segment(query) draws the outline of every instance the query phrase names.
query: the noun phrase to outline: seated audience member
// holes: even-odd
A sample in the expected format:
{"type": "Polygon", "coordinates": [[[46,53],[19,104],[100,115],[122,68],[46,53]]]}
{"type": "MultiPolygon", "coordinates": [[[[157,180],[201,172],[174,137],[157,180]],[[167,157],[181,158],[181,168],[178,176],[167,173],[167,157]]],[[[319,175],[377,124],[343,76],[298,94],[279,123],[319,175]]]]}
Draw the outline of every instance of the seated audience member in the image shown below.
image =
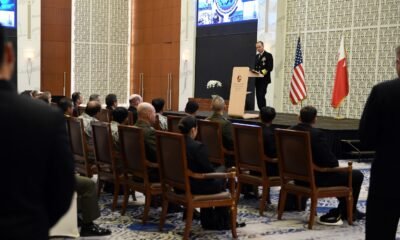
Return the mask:
{"type": "Polygon", "coordinates": [[[154,106],[156,113],[157,116],[159,121],[160,129],[166,131],[168,130],[168,124],[167,117],[163,115],[163,110],[165,103],[164,99],[160,98],[158,98],[152,100],[152,105],[154,106]]]}
{"type": "Polygon", "coordinates": [[[79,118],[83,119],[83,121],[84,129],[88,145],[93,146],[92,132],[92,128],[91,123],[94,122],[98,121],[97,116],[101,109],[101,106],[99,102],[95,101],[89,101],[87,105],[85,111],[79,118]]]}
{"type": "Polygon", "coordinates": [[[72,94],[73,108],[73,112],[72,116],[77,117],[80,115],[79,112],[79,107],[83,102],[83,97],[81,93],[79,92],[75,92],[72,94]]]}
{"type": "MultiPolygon", "coordinates": [[[[275,145],[274,127],[272,126],[272,122],[274,119],[276,115],[275,109],[271,107],[262,107],[259,114],[262,125],[263,140],[264,148],[264,154],[270,158],[277,158],[276,143],[275,145]]],[[[273,163],[267,163],[267,175],[270,176],[279,176],[279,172],[277,164],[273,163]]]]}
{"type": "Polygon", "coordinates": [[[89,103],[91,101],[95,101],[100,103],[101,106],[101,104],[100,95],[98,94],[91,94],[89,97],[89,103]]]}
{"type": "Polygon", "coordinates": [[[39,99],[43,101],[48,104],[51,104],[52,97],[51,99],[51,93],[47,91],[46,92],[42,92],[38,98],[39,99]]]}
{"type": "Polygon", "coordinates": [[[185,108],[185,113],[188,115],[196,116],[197,112],[199,108],[199,104],[197,102],[193,101],[188,101],[185,108]]]}
{"type": "MultiPolygon", "coordinates": [[[[156,136],[155,129],[152,127],[156,120],[156,113],[154,107],[150,103],[144,102],[138,105],[138,119],[135,125],[137,127],[143,129],[145,147],[146,155],[146,159],[150,161],[155,163],[157,162],[156,143],[156,136]]],[[[151,182],[159,182],[160,180],[158,170],[159,169],[151,168],[149,170],[149,178],[151,182]]]]}
{"type": "Polygon", "coordinates": [[[111,110],[111,111],[115,109],[118,105],[117,96],[114,94],[108,94],[105,99],[106,105],[106,109],[111,110]]]}
{"type": "Polygon", "coordinates": [[[61,101],[58,102],[58,106],[62,111],[64,114],[64,116],[69,117],[73,115],[73,104],[71,99],[65,97],[59,100],[61,101]]]}
{"type": "Polygon", "coordinates": [[[97,236],[101,236],[110,235],[111,231],[107,229],[100,227],[96,224],[93,221],[100,217],[100,212],[97,195],[97,190],[96,183],[92,180],[86,177],[76,175],[75,177],[76,185],[75,189],[78,195],[78,211],[82,214],[80,219],[81,223],[80,237],[97,236]]]}
{"type": "Polygon", "coordinates": [[[15,56],[12,44],[4,32],[4,28],[0,26],[0,103],[0,110],[1,114],[0,123],[0,132],[2,137],[0,148],[1,169],[0,180],[2,184],[2,190],[0,213],[0,219],[1,239],[14,240],[40,240],[49,239],[48,232],[69,209],[75,185],[73,159],[67,137],[63,115],[59,111],[18,95],[14,85],[11,81],[14,72],[15,56]]]}
{"type": "MultiPolygon", "coordinates": [[[[313,106],[306,106],[301,109],[299,120],[301,122],[290,129],[301,131],[306,131],[310,133],[312,153],[314,164],[323,168],[334,168],[339,166],[338,161],[330,149],[324,132],[312,126],[316,123],[317,111],[313,106]]],[[[342,224],[342,220],[347,220],[347,204],[345,198],[338,198],[339,204],[337,208],[331,210],[326,214],[317,219],[319,223],[327,225],[338,225],[342,224]]],[[[342,185],[347,187],[348,181],[348,173],[324,173],[316,172],[315,177],[315,182],[318,187],[326,187],[342,185]]],[[[358,170],[352,170],[352,184],[354,204],[353,207],[353,220],[359,220],[365,217],[365,213],[359,212],[356,208],[361,186],[363,181],[363,174],[358,170]]]]}
{"type": "MultiPolygon", "coordinates": [[[[223,146],[228,150],[233,150],[233,144],[232,127],[232,123],[224,117],[223,117],[225,106],[225,102],[223,98],[219,96],[217,96],[213,98],[211,108],[213,112],[211,116],[207,118],[207,120],[215,122],[217,122],[221,125],[223,142],[223,146]]],[[[231,167],[235,165],[234,160],[232,156],[227,156],[225,160],[226,162],[226,167],[231,167]]]]}
{"type": "Polygon", "coordinates": [[[26,90],[21,93],[20,94],[21,96],[30,97],[28,98],[33,98],[32,95],[32,91],[30,90],[26,90]]]}
{"type": "Polygon", "coordinates": [[[138,105],[143,102],[143,100],[141,96],[137,94],[134,94],[129,97],[129,101],[130,107],[129,105],[128,111],[132,112],[133,114],[133,124],[135,124],[138,118],[137,109],[138,105]]]}
{"type": "Polygon", "coordinates": [[[120,150],[120,143],[119,138],[118,125],[123,124],[127,124],[128,116],[128,111],[126,108],[122,107],[117,107],[112,111],[113,121],[111,121],[111,128],[114,146],[115,150],[118,151],[120,150]]]}

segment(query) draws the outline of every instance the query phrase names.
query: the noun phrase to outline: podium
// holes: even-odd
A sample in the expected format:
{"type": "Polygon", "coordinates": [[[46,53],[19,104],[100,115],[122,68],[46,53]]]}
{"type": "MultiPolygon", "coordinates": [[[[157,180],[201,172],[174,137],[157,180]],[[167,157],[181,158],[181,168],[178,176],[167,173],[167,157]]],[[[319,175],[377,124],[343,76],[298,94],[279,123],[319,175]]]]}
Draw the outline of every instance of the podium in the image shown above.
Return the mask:
{"type": "Polygon", "coordinates": [[[228,115],[232,117],[247,119],[258,118],[258,114],[253,114],[245,113],[245,102],[247,93],[248,79],[250,77],[254,77],[256,78],[261,77],[265,77],[261,73],[257,73],[250,71],[249,67],[234,67],[232,76],[230,96],[229,102],[228,115]]]}

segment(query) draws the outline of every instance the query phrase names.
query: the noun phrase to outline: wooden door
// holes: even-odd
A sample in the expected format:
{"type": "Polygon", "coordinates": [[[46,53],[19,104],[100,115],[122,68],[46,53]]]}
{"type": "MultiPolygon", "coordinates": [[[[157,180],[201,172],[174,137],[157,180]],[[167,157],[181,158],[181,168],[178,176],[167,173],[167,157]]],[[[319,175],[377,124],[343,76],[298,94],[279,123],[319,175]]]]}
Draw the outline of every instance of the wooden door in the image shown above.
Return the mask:
{"type": "Polygon", "coordinates": [[[71,78],[71,22],[72,0],[42,0],[41,3],[41,55],[41,91],[50,91],[54,95],[61,95],[70,96],[71,78]]]}

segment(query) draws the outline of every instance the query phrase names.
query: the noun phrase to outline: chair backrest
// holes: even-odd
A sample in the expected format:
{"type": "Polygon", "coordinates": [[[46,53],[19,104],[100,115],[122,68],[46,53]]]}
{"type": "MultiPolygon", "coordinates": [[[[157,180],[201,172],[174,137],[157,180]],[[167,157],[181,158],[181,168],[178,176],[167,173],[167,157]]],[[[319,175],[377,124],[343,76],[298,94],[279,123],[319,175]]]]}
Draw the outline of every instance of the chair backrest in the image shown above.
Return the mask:
{"type": "Polygon", "coordinates": [[[258,172],[265,176],[265,164],[264,157],[265,159],[262,131],[262,127],[254,125],[239,124],[235,123],[233,126],[234,148],[235,153],[236,165],[239,171],[244,168],[258,172]]]}
{"type": "Polygon", "coordinates": [[[98,166],[104,164],[114,166],[114,161],[113,142],[111,132],[111,127],[109,123],[99,122],[92,122],[91,124],[92,128],[93,140],[94,150],[96,158],[96,162],[100,172],[100,167],[98,166]]]}
{"type": "Polygon", "coordinates": [[[182,190],[189,194],[190,192],[190,188],[188,180],[188,172],[186,154],[186,148],[185,137],[181,134],[162,131],[156,131],[157,147],[157,154],[160,166],[160,170],[161,180],[164,190],[166,186],[168,186],[182,190]]]}
{"type": "Polygon", "coordinates": [[[120,142],[121,149],[120,151],[122,159],[124,163],[124,170],[132,174],[137,177],[146,178],[147,174],[147,168],[145,162],[145,151],[143,130],[139,128],[131,126],[127,126],[119,125],[118,127],[120,142]]]}
{"type": "Polygon", "coordinates": [[[156,115],[154,124],[151,126],[156,130],[161,130],[161,128],[160,124],[159,115],[156,115]]]}
{"type": "Polygon", "coordinates": [[[128,112],[128,125],[132,126],[134,125],[136,120],[134,115],[133,112],[129,111],[128,112]]]}
{"type": "Polygon", "coordinates": [[[221,126],[218,122],[214,122],[206,120],[198,120],[198,132],[197,139],[201,142],[206,145],[208,149],[209,157],[210,162],[216,163],[224,166],[224,152],[221,126]]]}
{"type": "Polygon", "coordinates": [[[184,117],[182,116],[177,116],[171,115],[167,115],[168,129],[169,133],[170,132],[180,133],[179,126],[178,128],[179,121],[184,117]]]}
{"type": "Polygon", "coordinates": [[[87,160],[87,147],[86,138],[84,132],[83,119],[76,118],[72,117],[67,117],[66,120],[67,127],[70,143],[71,150],[74,158],[76,167],[79,172],[88,176],[91,177],[91,172],[88,165],[87,160]]]}
{"type": "Polygon", "coordinates": [[[107,109],[101,109],[101,110],[98,116],[98,120],[102,122],[106,122],[107,123],[111,121],[111,111],[107,109]]]}
{"type": "Polygon", "coordinates": [[[296,180],[308,182],[315,187],[311,146],[310,136],[308,132],[299,131],[283,129],[276,129],[275,132],[279,165],[280,173],[282,179],[282,183],[286,182],[290,180],[296,180]]]}
{"type": "Polygon", "coordinates": [[[80,106],[78,106],[78,113],[79,117],[83,112],[84,114],[86,107],[80,106]]]}

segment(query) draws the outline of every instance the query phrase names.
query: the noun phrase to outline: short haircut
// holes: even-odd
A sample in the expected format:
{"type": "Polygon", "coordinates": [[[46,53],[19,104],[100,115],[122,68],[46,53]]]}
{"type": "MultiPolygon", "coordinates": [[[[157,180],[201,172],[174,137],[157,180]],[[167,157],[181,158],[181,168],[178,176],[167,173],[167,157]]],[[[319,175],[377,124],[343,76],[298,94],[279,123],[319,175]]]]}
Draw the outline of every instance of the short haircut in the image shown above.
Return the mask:
{"type": "Polygon", "coordinates": [[[267,123],[272,122],[275,118],[276,117],[276,113],[275,109],[271,107],[265,106],[266,107],[262,107],[259,114],[262,121],[262,122],[267,123]]]}
{"type": "Polygon", "coordinates": [[[107,107],[109,107],[113,106],[116,101],[117,103],[117,96],[114,94],[108,94],[105,99],[105,100],[107,107]]]}
{"type": "Polygon", "coordinates": [[[315,107],[311,106],[304,106],[300,111],[300,119],[302,123],[306,123],[310,124],[311,123],[316,119],[317,113],[317,109],[315,107]]]}
{"type": "Polygon", "coordinates": [[[211,109],[216,112],[219,111],[220,111],[224,110],[225,106],[225,102],[223,98],[219,96],[215,96],[212,100],[211,109]]]}
{"type": "Polygon", "coordinates": [[[46,92],[42,92],[39,97],[39,99],[47,103],[51,103],[51,98],[50,100],[51,96],[51,93],[47,91],[46,92]]]}
{"type": "Polygon", "coordinates": [[[165,102],[164,99],[160,98],[157,98],[152,100],[152,105],[154,106],[156,113],[158,113],[162,111],[164,107],[165,102]]]}
{"type": "Polygon", "coordinates": [[[196,128],[197,126],[197,119],[192,116],[185,116],[187,117],[183,117],[179,122],[178,127],[181,133],[184,134],[188,134],[192,128],[196,128]]]}
{"type": "Polygon", "coordinates": [[[58,102],[58,106],[63,112],[64,113],[69,109],[67,108],[71,108],[73,107],[73,103],[71,99],[66,97],[63,98],[59,100],[61,101],[58,102]]]}
{"type": "Polygon", "coordinates": [[[132,94],[129,98],[129,102],[131,102],[135,100],[139,100],[139,102],[143,102],[143,100],[141,96],[137,94],[132,94]]]}
{"type": "Polygon", "coordinates": [[[128,115],[128,110],[126,108],[122,107],[116,107],[112,112],[113,121],[115,121],[121,124],[122,123],[127,119],[128,115]]]}
{"type": "Polygon", "coordinates": [[[263,47],[264,45],[263,41],[257,41],[256,44],[261,44],[263,47]]]}
{"type": "Polygon", "coordinates": [[[96,101],[100,102],[100,95],[98,94],[91,94],[89,98],[89,102],[92,101],[96,101]]]}
{"type": "Polygon", "coordinates": [[[199,108],[199,104],[197,102],[193,101],[188,101],[185,108],[185,112],[189,114],[193,114],[198,111],[199,108]]]}
{"type": "Polygon", "coordinates": [[[89,101],[86,107],[85,112],[87,114],[92,117],[96,115],[97,113],[101,111],[101,105],[98,101],[94,100],[93,101],[89,101]]]}
{"type": "Polygon", "coordinates": [[[72,101],[75,105],[76,103],[80,98],[81,96],[81,93],[79,92],[74,92],[72,95],[72,101]]]}

